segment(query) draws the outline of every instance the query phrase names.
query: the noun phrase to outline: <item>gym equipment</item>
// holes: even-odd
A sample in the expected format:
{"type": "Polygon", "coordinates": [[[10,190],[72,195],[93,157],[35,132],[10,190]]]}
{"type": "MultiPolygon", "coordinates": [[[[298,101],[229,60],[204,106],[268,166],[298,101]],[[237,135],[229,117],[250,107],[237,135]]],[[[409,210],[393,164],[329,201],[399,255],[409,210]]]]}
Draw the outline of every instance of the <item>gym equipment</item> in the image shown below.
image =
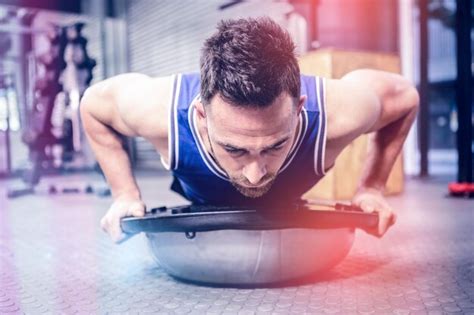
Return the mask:
{"type": "Polygon", "coordinates": [[[308,279],[336,265],[347,255],[354,242],[354,228],[370,229],[378,226],[378,214],[363,213],[359,208],[340,204],[328,208],[312,203],[298,203],[289,206],[257,207],[245,207],[202,205],[193,205],[169,208],[165,207],[154,208],[143,217],[126,217],[121,220],[122,230],[129,236],[145,231],[149,248],[158,264],[170,275],[181,280],[209,285],[230,286],[254,286],[278,284],[308,279]]]}
{"type": "Polygon", "coordinates": [[[471,13],[473,4],[469,1],[456,1],[457,7],[454,22],[456,37],[456,58],[457,68],[456,91],[456,104],[458,115],[458,128],[456,134],[457,141],[458,167],[457,182],[449,184],[448,189],[451,196],[473,198],[474,196],[473,184],[474,170],[473,133],[473,125],[472,121],[473,113],[473,99],[472,90],[474,83],[471,67],[472,61],[471,30],[473,25],[471,13]]]}
{"type": "MultiPolygon", "coordinates": [[[[11,150],[10,127],[10,109],[8,91],[14,89],[13,78],[13,73],[4,73],[3,67],[0,63],[0,99],[4,105],[4,109],[0,108],[0,119],[0,123],[5,124],[0,131],[2,138],[0,147],[2,148],[2,155],[0,158],[0,162],[5,161],[5,167],[0,167],[0,176],[10,176],[12,172],[11,163],[11,150]]],[[[0,60],[4,58],[11,48],[12,44],[11,38],[8,34],[0,32],[0,60]]]]}
{"type": "Polygon", "coordinates": [[[450,196],[457,197],[462,197],[473,198],[474,196],[474,183],[464,182],[460,182],[462,183],[450,183],[448,184],[448,188],[450,196]]]}
{"type": "MultiPolygon", "coordinates": [[[[92,80],[92,70],[96,64],[95,60],[90,58],[87,53],[87,40],[82,36],[81,31],[85,24],[81,22],[66,26],[53,25],[45,33],[50,43],[50,50],[37,58],[37,64],[43,68],[44,74],[35,76],[34,93],[35,97],[30,111],[27,116],[29,121],[22,134],[22,141],[29,147],[29,159],[32,165],[24,171],[22,178],[24,183],[24,187],[11,189],[7,192],[7,197],[12,198],[34,193],[36,187],[39,183],[42,175],[49,171],[58,169],[65,162],[73,160],[74,154],[80,151],[80,143],[81,135],[79,113],[79,99],[92,80]],[[66,115],[61,116],[61,125],[58,130],[54,128],[52,121],[53,111],[60,105],[68,110],[66,115]]],[[[66,192],[82,192],[79,187],[62,189],[66,192]]],[[[110,195],[106,190],[100,188],[100,196],[110,195]]],[[[54,193],[57,189],[50,189],[54,193]]]]}
{"type": "Polygon", "coordinates": [[[11,189],[7,191],[7,198],[14,198],[26,195],[38,193],[43,194],[55,195],[64,194],[94,194],[100,197],[107,197],[111,195],[111,191],[108,186],[100,185],[96,185],[86,184],[82,186],[74,185],[76,186],[66,186],[51,184],[45,189],[39,189],[35,187],[27,187],[15,189],[11,189]]]}
{"type": "Polygon", "coordinates": [[[0,73],[0,99],[3,99],[4,106],[4,110],[0,109],[0,113],[4,115],[0,119],[4,120],[4,130],[0,130],[0,133],[3,137],[1,146],[4,151],[2,155],[1,160],[5,159],[5,168],[0,169],[0,175],[10,176],[12,172],[11,144],[10,129],[10,108],[8,90],[15,90],[13,82],[12,74],[0,73]]]}

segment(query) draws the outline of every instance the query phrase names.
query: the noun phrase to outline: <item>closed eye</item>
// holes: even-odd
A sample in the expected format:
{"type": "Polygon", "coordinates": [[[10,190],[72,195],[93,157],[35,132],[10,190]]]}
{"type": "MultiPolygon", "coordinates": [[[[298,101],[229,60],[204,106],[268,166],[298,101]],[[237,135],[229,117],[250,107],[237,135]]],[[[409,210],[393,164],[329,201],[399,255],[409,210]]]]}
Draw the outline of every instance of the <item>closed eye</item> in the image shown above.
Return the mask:
{"type": "Polygon", "coordinates": [[[277,152],[283,148],[283,146],[277,146],[279,147],[275,147],[269,148],[263,151],[264,152],[277,152]]]}
{"type": "Polygon", "coordinates": [[[245,151],[247,150],[233,148],[229,147],[224,147],[225,151],[233,155],[242,155],[247,152],[245,151]]]}
{"type": "MultiPolygon", "coordinates": [[[[234,157],[239,157],[243,156],[248,153],[249,153],[249,151],[243,148],[235,147],[231,145],[222,142],[216,141],[226,152],[234,157]]],[[[265,148],[261,151],[261,154],[275,153],[279,151],[285,147],[285,143],[288,141],[289,137],[287,137],[265,148]]]]}

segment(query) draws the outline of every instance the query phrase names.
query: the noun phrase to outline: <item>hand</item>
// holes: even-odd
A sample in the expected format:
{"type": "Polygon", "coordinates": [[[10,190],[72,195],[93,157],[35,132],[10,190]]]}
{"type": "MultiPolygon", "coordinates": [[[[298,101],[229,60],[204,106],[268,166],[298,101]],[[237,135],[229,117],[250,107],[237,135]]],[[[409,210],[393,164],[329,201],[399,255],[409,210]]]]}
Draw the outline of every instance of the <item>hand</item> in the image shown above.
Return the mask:
{"type": "Polygon", "coordinates": [[[396,216],[395,214],[380,191],[376,189],[368,188],[361,188],[355,195],[352,200],[352,205],[360,207],[364,212],[369,213],[377,212],[379,215],[379,223],[378,227],[372,230],[366,230],[366,232],[373,235],[378,237],[382,237],[386,232],[396,221],[396,216]]]}
{"type": "Polygon", "coordinates": [[[113,203],[104,217],[100,221],[101,228],[106,232],[107,232],[114,242],[117,243],[124,239],[125,235],[122,231],[120,226],[120,222],[121,218],[128,216],[142,217],[145,213],[146,207],[142,200],[139,198],[128,196],[119,196],[113,203]]]}

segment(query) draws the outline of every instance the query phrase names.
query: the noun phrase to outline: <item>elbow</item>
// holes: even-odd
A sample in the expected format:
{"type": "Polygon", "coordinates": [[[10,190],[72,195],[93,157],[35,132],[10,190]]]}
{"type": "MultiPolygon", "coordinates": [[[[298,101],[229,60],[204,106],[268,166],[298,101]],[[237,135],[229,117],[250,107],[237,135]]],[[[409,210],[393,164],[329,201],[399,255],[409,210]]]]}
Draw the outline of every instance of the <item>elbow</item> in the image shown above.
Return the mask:
{"type": "Polygon", "coordinates": [[[79,112],[81,120],[82,123],[86,130],[87,125],[89,124],[91,119],[94,119],[93,110],[91,110],[95,107],[94,104],[96,101],[95,92],[93,91],[93,87],[88,87],[85,91],[80,101],[79,112]]]}
{"type": "Polygon", "coordinates": [[[420,104],[420,97],[418,91],[414,86],[410,85],[411,86],[407,88],[407,90],[404,94],[404,98],[403,103],[404,101],[405,114],[404,116],[406,120],[410,122],[410,126],[416,119],[418,112],[420,104]]]}
{"type": "Polygon", "coordinates": [[[394,84],[391,94],[398,98],[400,105],[404,112],[409,113],[417,113],[419,108],[420,102],[420,98],[419,93],[417,89],[412,82],[400,76],[400,80],[394,84]]]}
{"type": "Polygon", "coordinates": [[[99,95],[100,95],[96,85],[95,85],[88,87],[84,92],[82,98],[81,96],[80,105],[80,114],[83,115],[92,114],[92,109],[96,107],[97,107],[97,103],[99,102],[99,95]]]}
{"type": "Polygon", "coordinates": [[[406,94],[406,103],[410,110],[410,112],[418,112],[418,111],[420,104],[420,98],[418,90],[412,85],[410,85],[406,94]]]}
{"type": "Polygon", "coordinates": [[[91,92],[90,91],[90,87],[86,89],[80,101],[79,109],[79,113],[82,121],[84,122],[87,116],[89,108],[88,109],[89,106],[87,105],[89,102],[91,92]]]}

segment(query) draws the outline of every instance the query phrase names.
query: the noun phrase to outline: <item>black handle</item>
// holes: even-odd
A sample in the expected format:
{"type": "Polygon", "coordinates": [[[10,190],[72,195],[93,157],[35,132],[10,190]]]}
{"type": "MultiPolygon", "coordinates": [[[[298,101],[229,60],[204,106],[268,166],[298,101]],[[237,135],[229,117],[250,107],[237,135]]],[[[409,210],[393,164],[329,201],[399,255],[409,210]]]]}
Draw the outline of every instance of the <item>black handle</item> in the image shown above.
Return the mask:
{"type": "MultiPolygon", "coordinates": [[[[134,234],[141,232],[155,233],[160,232],[180,232],[193,231],[197,232],[227,229],[250,230],[261,230],[295,228],[311,228],[322,229],[345,228],[359,228],[366,229],[378,227],[378,213],[363,213],[360,209],[350,206],[351,210],[336,211],[318,210],[274,211],[250,210],[237,210],[213,211],[189,212],[182,207],[176,208],[169,208],[165,210],[153,211],[140,218],[132,217],[123,218],[121,223],[122,229],[125,233],[134,234]]],[[[348,206],[344,205],[345,210],[348,206]]]]}

